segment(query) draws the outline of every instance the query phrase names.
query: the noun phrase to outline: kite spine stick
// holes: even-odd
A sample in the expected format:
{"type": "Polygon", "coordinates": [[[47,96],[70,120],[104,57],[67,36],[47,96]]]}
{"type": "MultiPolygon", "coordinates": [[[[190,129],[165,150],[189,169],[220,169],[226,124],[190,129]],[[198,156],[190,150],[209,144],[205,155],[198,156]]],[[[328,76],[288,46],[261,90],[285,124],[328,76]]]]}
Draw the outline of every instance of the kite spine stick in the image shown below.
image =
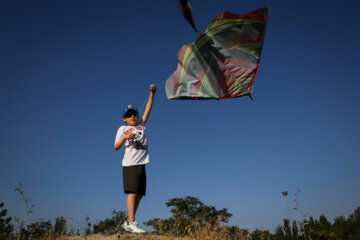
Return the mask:
{"type": "Polygon", "coordinates": [[[195,30],[197,34],[197,38],[200,38],[202,35],[202,33],[198,30],[195,28],[195,30]]]}

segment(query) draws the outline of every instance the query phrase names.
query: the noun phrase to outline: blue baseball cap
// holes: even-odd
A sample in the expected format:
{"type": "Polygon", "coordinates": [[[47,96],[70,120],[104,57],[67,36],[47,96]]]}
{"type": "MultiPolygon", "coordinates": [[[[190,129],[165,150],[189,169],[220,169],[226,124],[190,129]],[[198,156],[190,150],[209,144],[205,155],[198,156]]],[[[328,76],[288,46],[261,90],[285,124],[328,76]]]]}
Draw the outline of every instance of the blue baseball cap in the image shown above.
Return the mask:
{"type": "Polygon", "coordinates": [[[128,105],[124,108],[123,113],[123,117],[125,117],[126,113],[130,110],[132,110],[136,112],[138,114],[139,114],[137,108],[131,105],[128,105]]]}

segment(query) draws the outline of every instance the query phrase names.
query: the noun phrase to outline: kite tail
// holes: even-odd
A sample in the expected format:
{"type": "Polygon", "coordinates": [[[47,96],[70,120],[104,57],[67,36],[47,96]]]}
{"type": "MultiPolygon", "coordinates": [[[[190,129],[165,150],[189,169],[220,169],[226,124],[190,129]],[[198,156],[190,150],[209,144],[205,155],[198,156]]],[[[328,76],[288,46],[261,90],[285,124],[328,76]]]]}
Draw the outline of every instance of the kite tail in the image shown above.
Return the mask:
{"type": "Polygon", "coordinates": [[[192,10],[190,3],[186,0],[179,0],[179,5],[180,11],[184,17],[196,32],[197,32],[199,38],[201,36],[201,32],[196,28],[195,22],[192,10]]]}

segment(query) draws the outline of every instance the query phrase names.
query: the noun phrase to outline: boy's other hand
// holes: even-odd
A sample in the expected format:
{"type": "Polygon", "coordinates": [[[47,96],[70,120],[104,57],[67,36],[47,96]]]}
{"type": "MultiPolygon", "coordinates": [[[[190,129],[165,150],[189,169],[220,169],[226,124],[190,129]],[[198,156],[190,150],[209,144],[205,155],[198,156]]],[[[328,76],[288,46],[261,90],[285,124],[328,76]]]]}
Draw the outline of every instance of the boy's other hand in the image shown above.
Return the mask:
{"type": "Polygon", "coordinates": [[[156,92],[156,85],[155,84],[151,84],[150,87],[151,92],[154,93],[156,92]]]}
{"type": "Polygon", "coordinates": [[[131,133],[129,133],[125,135],[125,139],[132,139],[135,135],[136,134],[129,132],[131,133]]]}

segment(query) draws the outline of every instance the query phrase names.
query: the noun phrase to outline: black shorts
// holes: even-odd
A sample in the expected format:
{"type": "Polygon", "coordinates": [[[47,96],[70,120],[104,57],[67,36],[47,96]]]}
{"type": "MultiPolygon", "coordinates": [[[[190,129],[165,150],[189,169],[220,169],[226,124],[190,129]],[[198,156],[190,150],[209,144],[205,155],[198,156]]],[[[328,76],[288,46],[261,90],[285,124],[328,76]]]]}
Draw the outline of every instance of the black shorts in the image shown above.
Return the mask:
{"type": "Polygon", "coordinates": [[[136,165],[134,166],[129,166],[123,167],[123,180],[124,192],[127,194],[131,193],[135,193],[140,195],[145,196],[146,192],[146,174],[145,165],[136,165]]]}

